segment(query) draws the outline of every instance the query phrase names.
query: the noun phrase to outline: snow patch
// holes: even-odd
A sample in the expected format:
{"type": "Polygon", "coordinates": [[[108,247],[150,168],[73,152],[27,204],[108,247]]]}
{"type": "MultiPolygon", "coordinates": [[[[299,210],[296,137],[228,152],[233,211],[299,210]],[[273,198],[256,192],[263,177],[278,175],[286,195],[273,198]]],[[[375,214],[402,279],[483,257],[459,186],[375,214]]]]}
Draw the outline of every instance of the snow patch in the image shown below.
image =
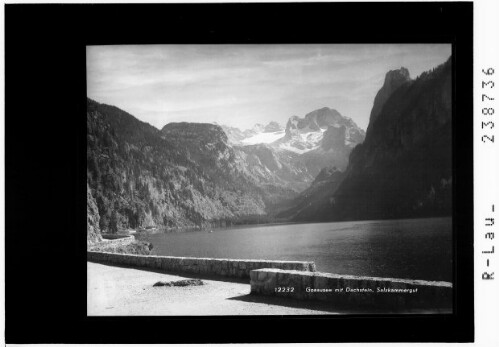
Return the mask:
{"type": "Polygon", "coordinates": [[[268,133],[260,133],[251,137],[242,140],[241,142],[244,144],[249,145],[260,144],[264,143],[266,144],[271,143],[283,137],[284,135],[284,130],[281,131],[268,133]]]}
{"type": "Polygon", "coordinates": [[[279,146],[280,149],[287,150],[298,154],[302,154],[318,148],[319,148],[319,145],[302,149],[300,149],[291,145],[291,143],[287,142],[285,143],[281,143],[279,146]]]}
{"type": "Polygon", "coordinates": [[[279,144],[279,148],[285,150],[291,151],[295,153],[302,154],[315,149],[319,148],[324,132],[328,129],[322,129],[321,127],[320,131],[302,131],[293,134],[292,139],[285,142],[279,144]]]}

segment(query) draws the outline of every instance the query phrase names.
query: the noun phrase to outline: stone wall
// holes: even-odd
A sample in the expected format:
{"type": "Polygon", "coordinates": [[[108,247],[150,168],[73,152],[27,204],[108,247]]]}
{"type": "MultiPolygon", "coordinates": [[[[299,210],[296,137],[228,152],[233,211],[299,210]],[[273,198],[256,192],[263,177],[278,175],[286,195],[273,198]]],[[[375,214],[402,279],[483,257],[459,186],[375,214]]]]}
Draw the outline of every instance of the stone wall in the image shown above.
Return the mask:
{"type": "Polygon", "coordinates": [[[250,277],[250,271],[263,268],[273,268],[291,270],[297,270],[305,272],[311,271],[315,271],[315,262],[286,261],[252,260],[200,258],[184,257],[157,256],[153,255],[137,255],[87,251],[87,260],[97,262],[108,264],[121,265],[146,268],[176,273],[197,274],[211,276],[219,276],[245,279],[250,277]]]}
{"type": "Polygon", "coordinates": [[[341,306],[361,308],[361,307],[380,308],[385,310],[438,309],[450,311],[452,307],[452,284],[448,282],[436,282],[387,278],[363,277],[314,272],[293,271],[274,269],[260,269],[251,271],[250,275],[251,293],[256,294],[288,297],[305,300],[316,300],[332,302],[341,306]]]}

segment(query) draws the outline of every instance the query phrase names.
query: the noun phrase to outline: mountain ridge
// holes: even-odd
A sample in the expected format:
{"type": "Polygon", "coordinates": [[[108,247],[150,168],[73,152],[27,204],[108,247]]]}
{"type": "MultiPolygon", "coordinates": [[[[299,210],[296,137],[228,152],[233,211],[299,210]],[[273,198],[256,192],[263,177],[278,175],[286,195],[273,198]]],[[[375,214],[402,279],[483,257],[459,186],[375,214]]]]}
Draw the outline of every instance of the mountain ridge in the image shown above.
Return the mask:
{"type": "MultiPolygon", "coordinates": [[[[87,233],[92,233],[96,220],[101,231],[116,231],[121,229],[157,226],[168,228],[196,228],[223,225],[270,214],[273,205],[281,194],[286,197],[293,192],[280,187],[264,190],[242,172],[236,161],[235,153],[227,143],[227,137],[221,128],[212,124],[172,123],[159,130],[148,124],[140,121],[123,110],[87,99],[87,182],[89,189],[88,195],[94,198],[99,214],[92,213],[92,230],[87,226],[87,233]]],[[[86,210],[96,212],[91,203],[86,210]]]]}
{"type": "Polygon", "coordinates": [[[335,181],[327,185],[314,195],[310,192],[318,189],[313,185],[296,199],[294,208],[284,212],[280,215],[290,217],[295,221],[320,221],[404,218],[447,215],[451,214],[452,198],[452,155],[451,64],[450,57],[446,62],[412,80],[406,69],[388,72],[383,85],[375,98],[368,128],[364,142],[356,146],[350,153],[348,167],[335,181]]]}

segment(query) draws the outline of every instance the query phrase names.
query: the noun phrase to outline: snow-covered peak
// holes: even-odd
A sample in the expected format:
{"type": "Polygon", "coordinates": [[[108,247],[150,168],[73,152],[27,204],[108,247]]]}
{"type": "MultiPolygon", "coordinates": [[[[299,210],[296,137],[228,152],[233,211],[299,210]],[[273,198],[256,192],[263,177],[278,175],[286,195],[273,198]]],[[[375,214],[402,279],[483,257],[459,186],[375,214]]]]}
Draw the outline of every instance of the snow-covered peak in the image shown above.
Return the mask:
{"type": "Polygon", "coordinates": [[[334,150],[338,147],[340,142],[345,146],[353,148],[357,144],[363,141],[364,135],[364,131],[358,127],[352,119],[342,116],[338,111],[325,107],[306,114],[303,118],[295,116],[290,117],[286,125],[285,130],[279,123],[271,121],[267,125],[257,124],[253,127],[244,131],[234,128],[225,127],[224,129],[228,134],[229,142],[240,145],[246,145],[267,144],[277,149],[285,150],[301,154],[314,150],[334,150]],[[327,145],[323,146],[323,141],[327,141],[327,145]],[[342,127],[345,130],[339,131],[342,127]]]}
{"type": "Polygon", "coordinates": [[[283,129],[279,131],[273,132],[262,132],[246,138],[241,141],[241,143],[246,145],[263,144],[267,144],[272,143],[279,139],[283,137],[285,133],[283,129]]]}
{"type": "Polygon", "coordinates": [[[333,150],[335,146],[330,146],[331,142],[339,145],[340,141],[343,146],[347,146],[351,147],[363,141],[364,131],[358,127],[352,119],[343,116],[336,110],[325,107],[306,114],[303,118],[297,116],[293,116],[288,120],[284,137],[276,141],[273,145],[279,148],[289,150],[300,154],[320,148],[324,149],[333,150]],[[327,129],[336,129],[336,131],[332,130],[328,132],[328,146],[321,146],[327,129]],[[340,139],[330,139],[336,134],[343,134],[340,139]],[[346,129],[342,132],[338,130],[342,128],[346,129]]]}

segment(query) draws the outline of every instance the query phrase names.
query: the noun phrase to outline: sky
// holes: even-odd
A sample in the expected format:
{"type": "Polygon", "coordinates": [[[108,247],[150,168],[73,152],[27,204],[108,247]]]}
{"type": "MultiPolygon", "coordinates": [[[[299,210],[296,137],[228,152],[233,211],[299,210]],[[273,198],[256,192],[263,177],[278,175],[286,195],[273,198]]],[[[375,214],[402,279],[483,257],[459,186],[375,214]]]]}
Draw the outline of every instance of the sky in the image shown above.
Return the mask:
{"type": "Polygon", "coordinates": [[[390,70],[406,67],[412,78],[446,61],[451,55],[451,44],[293,44],[263,45],[145,45],[87,46],[87,96],[95,101],[116,106],[160,129],[169,122],[195,122],[216,123],[247,129],[258,123],[266,124],[273,120],[284,125],[293,114],[300,117],[321,107],[330,107],[351,118],[362,128],[366,130],[375,95],[383,84],[385,74],[390,70]]]}

